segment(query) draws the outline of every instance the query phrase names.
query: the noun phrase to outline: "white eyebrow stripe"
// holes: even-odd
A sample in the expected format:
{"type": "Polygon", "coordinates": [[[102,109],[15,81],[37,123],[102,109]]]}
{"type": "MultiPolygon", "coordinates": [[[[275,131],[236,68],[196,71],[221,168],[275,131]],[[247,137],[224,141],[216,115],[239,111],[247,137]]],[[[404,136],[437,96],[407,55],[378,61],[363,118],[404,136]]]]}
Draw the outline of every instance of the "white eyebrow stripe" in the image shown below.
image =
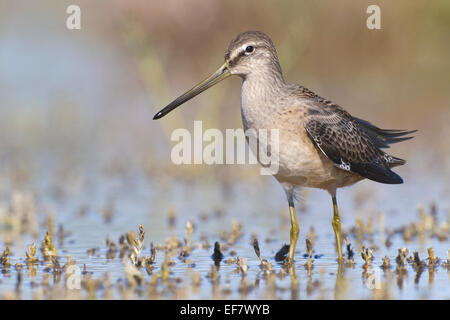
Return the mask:
{"type": "Polygon", "coordinates": [[[232,61],[240,55],[245,51],[245,47],[247,46],[243,46],[242,49],[243,50],[235,50],[235,51],[231,53],[230,57],[230,61],[232,61]]]}

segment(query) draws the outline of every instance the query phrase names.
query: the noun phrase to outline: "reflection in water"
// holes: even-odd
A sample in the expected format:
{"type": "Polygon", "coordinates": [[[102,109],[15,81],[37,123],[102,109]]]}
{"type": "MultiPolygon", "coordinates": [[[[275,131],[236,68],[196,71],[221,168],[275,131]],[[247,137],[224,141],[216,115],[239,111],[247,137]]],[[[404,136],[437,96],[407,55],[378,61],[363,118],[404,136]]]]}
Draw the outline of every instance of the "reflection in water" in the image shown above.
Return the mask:
{"type": "Polygon", "coordinates": [[[338,263],[338,269],[336,273],[336,277],[334,291],[334,299],[345,299],[347,295],[348,285],[348,280],[345,276],[345,271],[346,267],[342,263],[338,263]]]}
{"type": "MultiPolygon", "coordinates": [[[[267,226],[280,224],[280,216],[258,210],[259,220],[255,220],[250,212],[248,219],[260,224],[252,228],[236,208],[230,208],[218,216],[214,211],[197,213],[177,212],[177,224],[169,223],[174,215],[169,207],[159,223],[154,214],[147,220],[147,210],[138,211],[136,205],[144,202],[135,188],[129,193],[123,193],[121,198],[116,198],[115,209],[110,222],[105,225],[101,206],[96,210],[81,210],[87,203],[77,204],[50,218],[44,215],[32,217],[36,212],[28,212],[29,219],[41,220],[46,229],[58,231],[41,233],[35,240],[27,229],[23,236],[13,227],[2,235],[15,239],[2,249],[1,260],[2,296],[39,297],[96,297],[173,298],[177,297],[212,298],[250,298],[330,299],[422,297],[425,291],[431,297],[439,297],[448,290],[447,261],[441,262],[436,252],[447,254],[446,242],[430,235],[445,234],[445,224],[433,223],[423,235],[429,247],[427,259],[422,259],[423,251],[419,234],[421,220],[416,223],[408,244],[413,254],[406,248],[399,248],[395,257],[393,249],[405,245],[401,231],[390,237],[392,243],[389,248],[374,235],[373,243],[369,248],[363,243],[371,238],[362,234],[363,242],[359,251],[352,249],[351,241],[357,241],[357,234],[349,233],[346,242],[346,260],[339,265],[336,261],[332,233],[318,231],[308,233],[303,246],[305,254],[299,254],[294,266],[277,263],[274,257],[283,239],[283,230],[273,231],[269,237],[263,230],[271,230],[267,226]],[[77,293],[64,289],[68,276],[67,267],[73,265],[81,269],[81,288],[77,293]],[[428,283],[422,281],[424,270],[428,268],[428,283]],[[127,231],[135,229],[138,220],[146,223],[137,227],[137,232],[127,231]],[[253,230],[258,230],[258,237],[265,240],[259,243],[253,230]],[[50,233],[55,233],[55,243],[50,233]],[[415,275],[411,278],[407,277],[410,272],[415,275]],[[80,216],[79,211],[87,211],[80,216]],[[395,260],[395,267],[390,264],[395,260]]],[[[13,221],[22,214],[17,205],[1,221],[13,221]]],[[[302,219],[305,223],[319,221],[322,217],[305,215],[302,219]]],[[[29,203],[28,197],[15,197],[29,203]]],[[[354,229],[365,225],[358,222],[354,229]]],[[[402,230],[408,229],[401,226],[393,229],[402,230]]],[[[105,191],[105,199],[111,198],[105,191]]],[[[323,221],[327,222],[328,217],[324,215],[323,221]]],[[[111,202],[105,201],[105,208],[111,202]]]]}

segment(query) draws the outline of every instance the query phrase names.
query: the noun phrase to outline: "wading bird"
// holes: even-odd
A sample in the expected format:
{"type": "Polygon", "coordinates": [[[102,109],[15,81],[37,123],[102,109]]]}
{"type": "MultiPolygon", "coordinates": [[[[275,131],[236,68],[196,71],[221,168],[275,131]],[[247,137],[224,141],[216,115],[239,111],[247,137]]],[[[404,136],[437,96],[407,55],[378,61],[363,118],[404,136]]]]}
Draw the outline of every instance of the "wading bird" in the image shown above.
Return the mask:
{"type": "Polygon", "coordinates": [[[156,114],[153,119],[159,119],[180,105],[231,75],[237,75],[242,78],[241,101],[241,112],[244,129],[279,129],[279,170],[273,175],[281,184],[287,196],[291,222],[288,263],[294,263],[294,252],[299,232],[294,203],[294,192],[297,187],[308,187],[324,189],[331,195],[334,213],[332,223],[335,235],[338,261],[342,263],[341,225],[336,196],[337,188],[348,186],[366,178],[377,182],[389,184],[401,184],[403,179],[390,168],[405,164],[404,160],[387,154],[380,149],[388,148],[390,144],[410,139],[407,135],[416,131],[382,129],[366,121],[352,116],[338,105],[319,96],[305,87],[285,82],[275,48],[270,38],[264,33],[257,31],[250,31],[239,34],[231,41],[226,51],[224,64],[212,75],[176,99],[156,114]]]}

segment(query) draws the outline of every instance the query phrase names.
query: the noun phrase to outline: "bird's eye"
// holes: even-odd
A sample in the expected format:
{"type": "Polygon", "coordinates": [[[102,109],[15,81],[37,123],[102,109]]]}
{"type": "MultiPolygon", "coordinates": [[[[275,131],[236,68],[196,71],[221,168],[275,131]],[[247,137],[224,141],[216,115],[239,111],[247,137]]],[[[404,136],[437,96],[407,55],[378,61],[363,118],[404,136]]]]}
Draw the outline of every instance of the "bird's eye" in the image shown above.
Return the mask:
{"type": "Polygon", "coordinates": [[[245,54],[248,54],[246,55],[253,53],[255,49],[253,46],[247,46],[245,49],[245,54]]]}

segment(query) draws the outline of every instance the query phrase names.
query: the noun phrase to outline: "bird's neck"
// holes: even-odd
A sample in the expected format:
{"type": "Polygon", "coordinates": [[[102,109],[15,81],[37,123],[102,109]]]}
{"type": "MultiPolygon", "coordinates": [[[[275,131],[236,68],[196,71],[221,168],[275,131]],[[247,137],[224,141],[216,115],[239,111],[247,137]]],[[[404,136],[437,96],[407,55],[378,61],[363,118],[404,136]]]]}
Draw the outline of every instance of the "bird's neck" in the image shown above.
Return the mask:
{"type": "Polygon", "coordinates": [[[245,129],[249,128],[253,128],[257,129],[262,128],[268,128],[273,114],[279,110],[281,101],[286,89],[286,84],[282,76],[281,72],[274,73],[263,70],[259,70],[248,75],[243,79],[241,95],[241,108],[243,121],[245,129]]]}
{"type": "Polygon", "coordinates": [[[242,94],[255,101],[270,101],[279,96],[284,90],[286,86],[281,70],[279,70],[276,68],[268,68],[266,69],[261,69],[253,72],[249,74],[243,79],[242,90],[242,94]]]}

